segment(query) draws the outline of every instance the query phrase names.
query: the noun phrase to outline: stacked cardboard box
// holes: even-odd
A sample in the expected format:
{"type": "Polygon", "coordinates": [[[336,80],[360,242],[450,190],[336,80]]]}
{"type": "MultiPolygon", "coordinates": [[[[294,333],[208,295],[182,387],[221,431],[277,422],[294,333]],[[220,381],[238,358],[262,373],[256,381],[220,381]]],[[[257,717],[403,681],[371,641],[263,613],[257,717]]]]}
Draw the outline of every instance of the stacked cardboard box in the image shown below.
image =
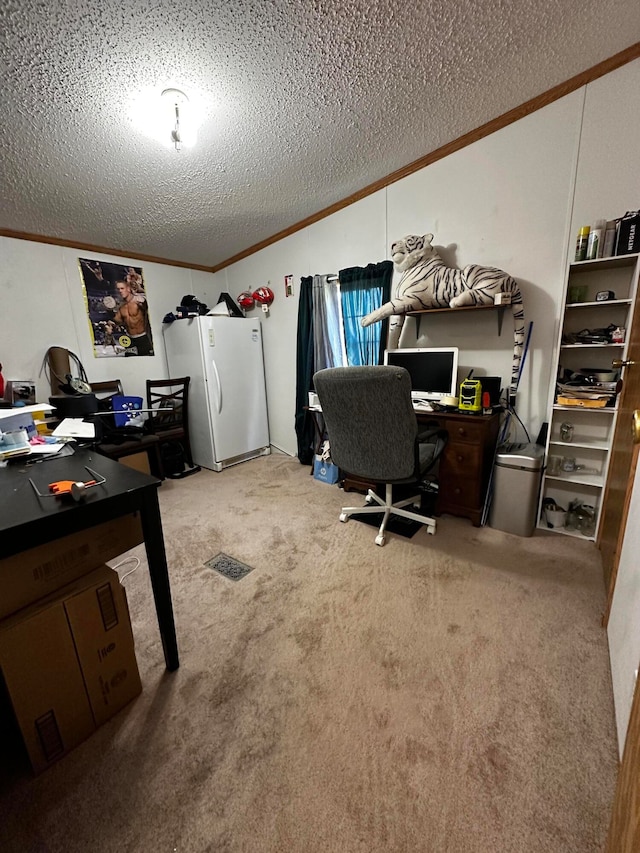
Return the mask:
{"type": "Polygon", "coordinates": [[[0,561],[0,615],[5,617],[0,623],[0,670],[12,708],[34,770],[40,772],[65,754],[141,692],[141,688],[125,591],[115,571],[100,564],[143,541],[139,521],[135,516],[126,517],[0,561]]]}
{"type": "Polygon", "coordinates": [[[43,597],[141,543],[143,538],[139,516],[131,514],[58,539],[41,546],[22,551],[14,556],[0,560],[0,619],[43,597]]]}

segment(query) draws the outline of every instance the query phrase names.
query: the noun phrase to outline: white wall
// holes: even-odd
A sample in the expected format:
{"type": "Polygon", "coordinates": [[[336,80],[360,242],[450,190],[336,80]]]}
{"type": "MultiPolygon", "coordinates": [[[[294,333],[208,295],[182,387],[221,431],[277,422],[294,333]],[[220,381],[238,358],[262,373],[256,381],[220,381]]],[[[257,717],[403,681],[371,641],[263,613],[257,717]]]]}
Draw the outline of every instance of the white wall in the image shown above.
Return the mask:
{"type": "Polygon", "coordinates": [[[640,208],[640,170],[638,162],[640,147],[640,60],[637,60],[591,83],[587,88],[584,118],[580,143],[580,154],[577,166],[576,188],[571,228],[573,240],[568,248],[570,253],[574,251],[575,237],[581,225],[591,224],[598,218],[612,219],[627,211],[640,208]]]}
{"type": "Polygon", "coordinates": [[[166,313],[173,311],[183,295],[194,294],[205,300],[213,285],[212,274],[123,258],[17,239],[0,238],[0,358],[5,379],[32,379],[36,381],[38,400],[47,400],[50,394],[50,388],[44,372],[40,372],[45,353],[50,346],[60,346],[69,349],[79,357],[91,381],[121,378],[126,393],[145,397],[146,378],[165,378],[167,374],[162,332],[162,319],[166,313]],[[149,307],[155,356],[134,358],[95,358],[78,262],[79,256],[142,267],[149,307]]]}
{"type": "MultiPolygon", "coordinates": [[[[525,326],[533,320],[532,337],[518,393],[517,409],[534,442],[541,423],[546,419],[551,364],[550,357],[555,341],[564,270],[564,260],[584,90],[572,94],[465,148],[388,188],[388,243],[406,234],[434,233],[434,242],[449,265],[463,267],[472,262],[504,269],[519,281],[524,301],[525,326]]],[[[505,312],[502,333],[498,338],[495,312],[463,312],[421,318],[419,343],[425,346],[457,345],[460,349],[460,372],[465,377],[472,368],[475,374],[501,376],[505,387],[509,386],[513,351],[513,322],[509,312],[505,312]]],[[[416,322],[409,318],[402,340],[404,346],[416,342],[416,322]]]]}

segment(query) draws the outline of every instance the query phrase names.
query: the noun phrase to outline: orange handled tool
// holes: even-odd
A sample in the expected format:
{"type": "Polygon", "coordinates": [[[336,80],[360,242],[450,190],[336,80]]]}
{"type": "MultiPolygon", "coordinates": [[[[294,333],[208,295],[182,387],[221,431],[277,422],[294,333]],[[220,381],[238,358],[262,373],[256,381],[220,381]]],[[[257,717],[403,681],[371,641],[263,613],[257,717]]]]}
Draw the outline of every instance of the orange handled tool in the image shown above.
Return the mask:
{"type": "Polygon", "coordinates": [[[106,483],[106,479],[97,472],[85,466],[86,469],[94,478],[86,481],[62,480],[56,481],[48,485],[48,493],[41,493],[33,480],[29,477],[29,481],[38,497],[43,498],[59,497],[70,495],[74,501],[81,501],[85,496],[86,490],[94,486],[106,483]]]}
{"type": "Polygon", "coordinates": [[[93,485],[97,485],[97,480],[89,480],[84,482],[67,480],[62,480],[49,484],[49,489],[53,494],[58,495],[72,494],[73,488],[75,486],[79,489],[85,488],[93,485]]]}

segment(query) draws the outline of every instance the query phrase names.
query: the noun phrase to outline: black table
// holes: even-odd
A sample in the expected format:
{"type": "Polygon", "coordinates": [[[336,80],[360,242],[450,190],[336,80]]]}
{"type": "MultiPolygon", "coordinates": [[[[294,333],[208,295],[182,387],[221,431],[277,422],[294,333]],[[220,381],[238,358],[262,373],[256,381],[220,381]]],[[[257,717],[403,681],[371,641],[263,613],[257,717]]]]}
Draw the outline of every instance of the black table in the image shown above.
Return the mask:
{"type": "Polygon", "coordinates": [[[159,480],[84,448],[78,448],[73,455],[45,460],[37,464],[28,464],[27,458],[12,461],[6,468],[0,469],[0,559],[5,558],[65,536],[135,512],[140,515],[157,616],[167,669],[173,671],[179,667],[179,661],[170,587],[158,497],[159,480]],[[79,503],[68,496],[61,498],[39,497],[29,481],[30,477],[43,495],[48,492],[48,484],[60,480],[85,481],[92,478],[84,466],[88,466],[106,479],[106,483],[88,489],[79,503]]]}

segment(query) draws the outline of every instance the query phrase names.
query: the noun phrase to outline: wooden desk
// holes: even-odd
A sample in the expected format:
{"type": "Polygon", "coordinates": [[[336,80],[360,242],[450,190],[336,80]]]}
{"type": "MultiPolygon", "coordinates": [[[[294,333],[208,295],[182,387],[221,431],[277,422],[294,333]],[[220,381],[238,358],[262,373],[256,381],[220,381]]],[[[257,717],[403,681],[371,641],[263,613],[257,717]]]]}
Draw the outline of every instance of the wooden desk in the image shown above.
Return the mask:
{"type": "MultiPolygon", "coordinates": [[[[500,423],[500,414],[477,415],[454,412],[416,412],[419,424],[436,423],[448,432],[448,441],[440,459],[438,473],[438,497],[436,503],[436,515],[447,513],[470,519],[475,527],[481,525],[484,503],[493,464],[500,423]]],[[[354,490],[364,492],[376,485],[347,474],[343,482],[344,491],[354,490]]]]}
{"type": "Polygon", "coordinates": [[[161,481],[86,449],[79,447],[73,455],[44,461],[39,464],[26,464],[27,457],[0,470],[0,559],[134,512],[140,512],[143,533],[157,616],[167,669],[173,671],[179,667],[178,653],[169,580],[157,491],[161,481]],[[69,498],[42,498],[37,495],[29,481],[31,477],[41,493],[47,493],[49,483],[68,479],[85,481],[89,476],[85,464],[106,478],[106,483],[89,489],[82,501],[76,502],[69,498]]]}
{"type": "Polygon", "coordinates": [[[500,423],[500,414],[478,415],[455,412],[419,412],[417,416],[419,424],[436,422],[440,427],[447,430],[449,438],[440,460],[438,477],[439,491],[436,506],[437,514],[448,513],[470,519],[475,526],[480,526],[485,498],[491,472],[500,423]]]}

